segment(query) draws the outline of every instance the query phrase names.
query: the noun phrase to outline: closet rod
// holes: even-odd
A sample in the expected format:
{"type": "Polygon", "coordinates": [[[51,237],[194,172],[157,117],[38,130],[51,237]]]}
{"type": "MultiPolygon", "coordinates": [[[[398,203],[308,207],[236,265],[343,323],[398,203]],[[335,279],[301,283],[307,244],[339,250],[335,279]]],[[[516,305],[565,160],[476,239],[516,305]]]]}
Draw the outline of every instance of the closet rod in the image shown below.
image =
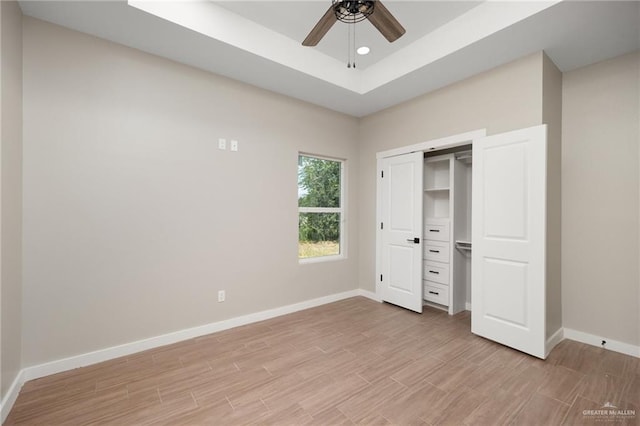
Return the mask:
{"type": "Polygon", "coordinates": [[[470,150],[466,150],[468,151],[464,151],[456,153],[455,154],[455,159],[458,160],[463,159],[472,158],[472,151],[470,150]]]}

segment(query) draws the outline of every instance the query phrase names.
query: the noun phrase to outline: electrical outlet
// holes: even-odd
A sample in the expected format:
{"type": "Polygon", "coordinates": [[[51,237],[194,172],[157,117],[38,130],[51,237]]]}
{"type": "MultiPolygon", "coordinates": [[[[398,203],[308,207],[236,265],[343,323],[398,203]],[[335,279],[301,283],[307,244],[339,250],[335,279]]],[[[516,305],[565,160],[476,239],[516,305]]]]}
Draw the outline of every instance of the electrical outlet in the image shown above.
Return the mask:
{"type": "Polygon", "coordinates": [[[225,290],[222,290],[218,291],[218,302],[224,302],[226,297],[225,290]]]}
{"type": "Polygon", "coordinates": [[[230,143],[230,150],[233,151],[238,151],[238,141],[236,140],[231,140],[230,143]]]}
{"type": "Polygon", "coordinates": [[[218,143],[218,148],[221,150],[226,150],[226,139],[222,138],[219,138],[218,143]]]}

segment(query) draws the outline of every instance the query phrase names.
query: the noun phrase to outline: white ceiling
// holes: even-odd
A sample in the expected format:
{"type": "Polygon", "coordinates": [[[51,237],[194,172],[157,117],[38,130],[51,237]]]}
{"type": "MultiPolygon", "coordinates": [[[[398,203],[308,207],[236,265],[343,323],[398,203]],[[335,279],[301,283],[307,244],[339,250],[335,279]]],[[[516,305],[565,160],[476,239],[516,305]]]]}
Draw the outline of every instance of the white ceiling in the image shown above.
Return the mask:
{"type": "Polygon", "coordinates": [[[23,13],[35,17],[303,100],[354,116],[364,116],[539,50],[545,50],[562,72],[640,49],[640,1],[490,1],[480,2],[458,1],[384,1],[387,7],[406,29],[407,33],[395,43],[389,43],[367,22],[355,24],[358,45],[366,44],[373,50],[369,56],[357,58],[357,70],[346,68],[347,24],[337,22],[316,48],[302,47],[301,42],[329,6],[331,1],[165,1],[131,0],[124,1],[20,1],[23,13]]]}
{"type": "MultiPolygon", "coordinates": [[[[357,58],[357,68],[364,69],[410,44],[448,22],[456,18],[475,6],[479,5],[482,1],[401,1],[387,0],[383,2],[404,27],[412,29],[394,43],[390,43],[367,21],[355,25],[356,41],[357,46],[365,45],[371,48],[371,54],[357,58]]],[[[297,41],[302,41],[331,4],[331,0],[317,1],[228,1],[213,1],[218,5],[267,28],[271,29],[297,41]]],[[[337,22],[314,49],[332,57],[346,65],[348,53],[348,33],[350,25],[337,22]]]]}

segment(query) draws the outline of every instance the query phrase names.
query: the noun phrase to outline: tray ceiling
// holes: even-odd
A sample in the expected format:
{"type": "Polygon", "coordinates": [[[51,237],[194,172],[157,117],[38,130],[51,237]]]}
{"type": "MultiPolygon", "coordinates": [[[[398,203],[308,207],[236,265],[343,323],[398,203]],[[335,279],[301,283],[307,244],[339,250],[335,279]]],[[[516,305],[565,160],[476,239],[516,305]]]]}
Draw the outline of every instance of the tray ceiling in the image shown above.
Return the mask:
{"type": "Polygon", "coordinates": [[[357,69],[347,69],[347,24],[337,22],[316,48],[302,47],[301,41],[330,5],[330,1],[131,1],[20,1],[23,13],[28,15],[274,91],[354,116],[364,116],[537,51],[544,50],[563,72],[640,48],[640,3],[633,1],[504,1],[384,1],[387,7],[408,31],[396,43],[388,43],[368,22],[356,23],[356,42],[371,48],[370,55],[356,58],[357,69]]]}

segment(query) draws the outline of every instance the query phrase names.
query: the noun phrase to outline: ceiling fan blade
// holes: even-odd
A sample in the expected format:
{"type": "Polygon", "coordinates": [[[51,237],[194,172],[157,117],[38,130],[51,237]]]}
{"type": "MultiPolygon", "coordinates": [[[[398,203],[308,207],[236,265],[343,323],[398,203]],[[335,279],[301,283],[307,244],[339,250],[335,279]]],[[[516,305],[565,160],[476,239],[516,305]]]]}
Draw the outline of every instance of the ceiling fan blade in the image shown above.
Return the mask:
{"type": "Polygon", "coordinates": [[[302,43],[303,46],[316,46],[337,20],[334,10],[332,5],[322,17],[314,27],[302,43]]]}
{"type": "Polygon", "coordinates": [[[386,7],[378,0],[376,0],[373,12],[367,18],[380,32],[389,42],[393,42],[402,36],[406,31],[403,26],[399,23],[386,7]]]}

